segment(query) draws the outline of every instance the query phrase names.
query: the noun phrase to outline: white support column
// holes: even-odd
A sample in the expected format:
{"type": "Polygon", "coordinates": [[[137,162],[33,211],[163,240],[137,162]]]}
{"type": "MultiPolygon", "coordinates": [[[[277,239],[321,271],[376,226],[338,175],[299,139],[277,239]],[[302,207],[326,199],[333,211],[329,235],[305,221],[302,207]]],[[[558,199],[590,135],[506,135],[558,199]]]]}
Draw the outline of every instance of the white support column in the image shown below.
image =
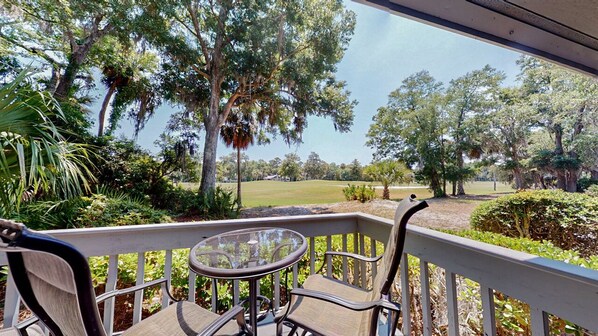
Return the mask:
{"type": "MultiPolygon", "coordinates": [[[[348,280],[347,257],[343,256],[342,259],[342,266],[343,280],[344,282],[348,282],[348,280]]],[[[342,250],[343,252],[347,252],[347,236],[348,235],[344,234],[342,236],[342,250]]]]}

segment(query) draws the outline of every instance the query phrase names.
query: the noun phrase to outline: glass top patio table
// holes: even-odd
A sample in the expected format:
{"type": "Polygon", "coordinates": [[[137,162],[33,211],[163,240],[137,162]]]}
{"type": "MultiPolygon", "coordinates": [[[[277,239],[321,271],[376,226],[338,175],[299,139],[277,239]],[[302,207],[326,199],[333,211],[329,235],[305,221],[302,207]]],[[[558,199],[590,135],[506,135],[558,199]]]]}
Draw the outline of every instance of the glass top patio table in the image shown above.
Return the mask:
{"type": "Polygon", "coordinates": [[[227,232],[205,239],[193,247],[190,254],[189,263],[191,269],[198,274],[221,279],[256,279],[285,268],[300,260],[307,248],[307,243],[304,236],[294,231],[287,229],[267,228],[258,228],[244,229],[227,232]]]}

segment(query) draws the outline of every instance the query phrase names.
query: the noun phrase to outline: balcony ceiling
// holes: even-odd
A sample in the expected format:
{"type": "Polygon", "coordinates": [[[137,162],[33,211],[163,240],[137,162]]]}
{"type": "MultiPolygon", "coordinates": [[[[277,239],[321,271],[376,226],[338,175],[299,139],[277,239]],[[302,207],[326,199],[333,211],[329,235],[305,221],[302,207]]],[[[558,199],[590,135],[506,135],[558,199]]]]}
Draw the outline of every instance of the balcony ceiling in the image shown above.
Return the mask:
{"type": "Polygon", "coordinates": [[[405,17],[488,42],[542,58],[585,73],[598,77],[598,0],[442,0],[355,0],[390,12],[405,17]]]}

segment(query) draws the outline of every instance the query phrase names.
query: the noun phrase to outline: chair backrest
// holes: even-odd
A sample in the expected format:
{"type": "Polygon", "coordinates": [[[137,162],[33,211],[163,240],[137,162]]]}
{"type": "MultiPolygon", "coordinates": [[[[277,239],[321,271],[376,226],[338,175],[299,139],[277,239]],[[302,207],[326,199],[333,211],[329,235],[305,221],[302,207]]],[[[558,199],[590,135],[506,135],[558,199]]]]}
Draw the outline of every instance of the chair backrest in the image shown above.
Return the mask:
{"type": "Polygon", "coordinates": [[[0,219],[0,237],[3,243],[1,250],[7,253],[9,269],[23,301],[34,314],[41,320],[54,336],[106,336],[100,318],[95,299],[89,267],[87,260],[75,247],[65,242],[40,233],[29,230],[22,224],[0,219]]]}
{"type": "Polygon", "coordinates": [[[385,251],[378,268],[376,277],[373,282],[372,300],[378,299],[382,296],[388,295],[397,273],[403,252],[405,241],[407,223],[413,214],[429,206],[425,201],[415,201],[416,196],[412,194],[411,196],[406,198],[401,201],[395,213],[394,224],[391,230],[388,241],[385,247],[385,251]]]}

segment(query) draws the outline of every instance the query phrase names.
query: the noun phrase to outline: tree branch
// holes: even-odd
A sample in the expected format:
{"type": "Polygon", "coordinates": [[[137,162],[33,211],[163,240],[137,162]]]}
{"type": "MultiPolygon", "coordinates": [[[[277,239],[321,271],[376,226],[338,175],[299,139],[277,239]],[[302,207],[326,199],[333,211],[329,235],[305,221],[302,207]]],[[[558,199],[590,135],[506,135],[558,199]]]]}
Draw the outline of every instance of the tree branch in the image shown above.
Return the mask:
{"type": "Polygon", "coordinates": [[[195,31],[195,35],[199,43],[206,62],[207,67],[209,68],[210,66],[211,61],[209,55],[209,50],[205,41],[201,35],[201,31],[199,23],[199,21],[197,18],[196,11],[191,7],[191,3],[187,7],[187,9],[191,18],[195,31]]]}

